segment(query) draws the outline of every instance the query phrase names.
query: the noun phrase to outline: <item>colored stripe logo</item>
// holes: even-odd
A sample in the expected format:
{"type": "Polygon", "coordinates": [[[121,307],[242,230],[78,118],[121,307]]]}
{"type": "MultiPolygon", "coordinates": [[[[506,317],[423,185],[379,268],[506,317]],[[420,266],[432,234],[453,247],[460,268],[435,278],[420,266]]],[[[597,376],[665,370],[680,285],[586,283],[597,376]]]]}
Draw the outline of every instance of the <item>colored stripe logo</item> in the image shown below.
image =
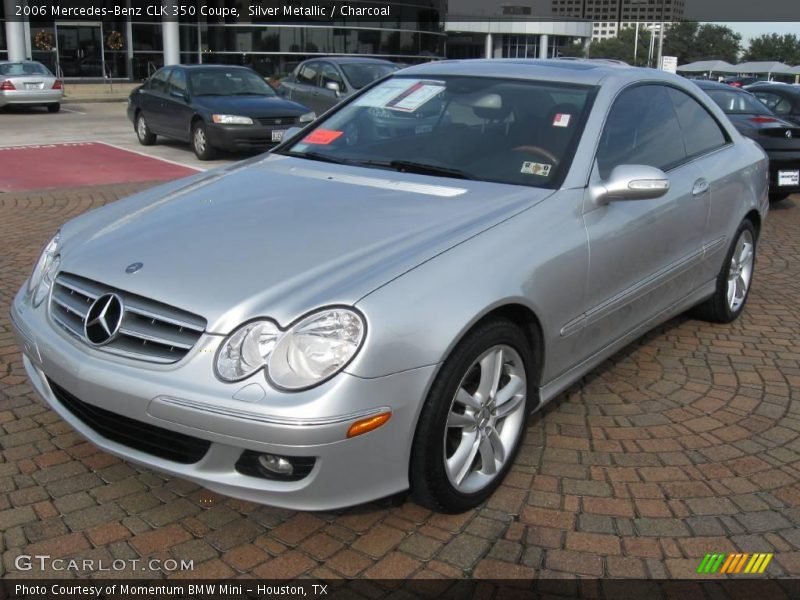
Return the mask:
{"type": "Polygon", "coordinates": [[[705,555],[698,567],[696,572],[699,574],[763,574],[767,566],[773,557],[773,553],[757,553],[753,554],[743,553],[726,554],[724,553],[710,553],[705,555]]]}

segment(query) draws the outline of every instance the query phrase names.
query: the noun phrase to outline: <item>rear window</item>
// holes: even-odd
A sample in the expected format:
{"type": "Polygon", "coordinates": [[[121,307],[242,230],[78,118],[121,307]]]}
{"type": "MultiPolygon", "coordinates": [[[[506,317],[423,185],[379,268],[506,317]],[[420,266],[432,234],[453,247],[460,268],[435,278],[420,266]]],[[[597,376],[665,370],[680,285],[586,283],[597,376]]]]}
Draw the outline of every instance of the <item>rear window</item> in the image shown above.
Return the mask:
{"type": "Polygon", "coordinates": [[[18,63],[12,63],[0,64],[0,75],[7,76],[45,75],[51,75],[50,71],[40,63],[30,62],[22,62],[18,63]]]}
{"type": "Polygon", "coordinates": [[[723,90],[710,90],[704,90],[720,108],[727,114],[759,114],[770,115],[773,113],[767,108],[754,96],[748,93],[742,92],[723,90]]]}

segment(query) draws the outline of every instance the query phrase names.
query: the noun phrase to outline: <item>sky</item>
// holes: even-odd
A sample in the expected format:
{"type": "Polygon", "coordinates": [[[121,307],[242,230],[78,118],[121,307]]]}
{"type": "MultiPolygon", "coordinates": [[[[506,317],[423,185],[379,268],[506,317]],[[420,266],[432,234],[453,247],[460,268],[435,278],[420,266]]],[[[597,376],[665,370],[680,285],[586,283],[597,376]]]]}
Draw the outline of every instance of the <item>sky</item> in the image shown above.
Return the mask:
{"type": "Polygon", "coordinates": [[[727,26],[733,30],[741,34],[745,47],[751,38],[770,33],[787,34],[800,34],[800,23],[784,22],[722,22],[714,24],[727,26]]]}

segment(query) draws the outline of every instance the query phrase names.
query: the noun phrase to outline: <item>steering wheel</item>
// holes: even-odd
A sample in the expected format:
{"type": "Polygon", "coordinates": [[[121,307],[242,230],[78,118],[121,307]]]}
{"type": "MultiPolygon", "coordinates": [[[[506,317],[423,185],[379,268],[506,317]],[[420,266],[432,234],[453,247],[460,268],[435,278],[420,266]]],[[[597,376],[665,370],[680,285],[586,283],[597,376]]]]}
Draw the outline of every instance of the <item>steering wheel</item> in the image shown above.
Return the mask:
{"type": "Polygon", "coordinates": [[[513,148],[511,152],[518,152],[523,153],[536,154],[546,159],[555,167],[561,161],[551,152],[539,146],[532,146],[524,145],[513,148]]]}

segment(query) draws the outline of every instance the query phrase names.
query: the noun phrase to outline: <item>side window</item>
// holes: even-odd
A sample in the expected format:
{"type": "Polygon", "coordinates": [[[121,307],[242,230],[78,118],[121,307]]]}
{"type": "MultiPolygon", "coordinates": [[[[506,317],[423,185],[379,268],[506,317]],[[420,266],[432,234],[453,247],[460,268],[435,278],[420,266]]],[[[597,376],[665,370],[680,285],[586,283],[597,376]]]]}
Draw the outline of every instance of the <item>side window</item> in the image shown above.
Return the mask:
{"type": "Polygon", "coordinates": [[[334,82],[338,84],[340,91],[344,91],[344,84],[341,76],[334,66],[330,64],[323,64],[321,70],[321,77],[320,86],[324,88],[328,82],[334,82]]]}
{"type": "Polygon", "coordinates": [[[149,81],[147,85],[147,89],[152,92],[161,93],[165,93],[167,89],[167,81],[172,71],[170,68],[163,68],[155,73],[149,81]]]}
{"type": "Polygon", "coordinates": [[[316,62],[310,62],[301,66],[298,72],[297,79],[297,83],[308,85],[317,85],[317,79],[320,63],[316,62]]]}
{"type": "Polygon", "coordinates": [[[177,92],[185,95],[187,88],[186,73],[181,69],[174,69],[172,75],[169,80],[168,93],[177,92]]]}
{"type": "Polygon", "coordinates": [[[784,98],[776,94],[768,92],[762,92],[756,91],[755,94],[765,105],[779,115],[787,115],[791,113],[791,103],[784,98]]]}
{"type": "Polygon", "coordinates": [[[615,100],[609,112],[600,140],[597,155],[597,160],[601,178],[606,179],[614,167],[625,164],[643,164],[667,170],[685,160],[686,152],[681,136],[675,133],[681,130],[666,87],[661,85],[641,85],[625,89],[615,100]]]}
{"type": "Polygon", "coordinates": [[[674,88],[669,88],[669,94],[673,102],[683,136],[686,152],[689,157],[697,156],[722,146],[727,142],[727,137],[716,121],[699,102],[687,94],[674,88]]]}

